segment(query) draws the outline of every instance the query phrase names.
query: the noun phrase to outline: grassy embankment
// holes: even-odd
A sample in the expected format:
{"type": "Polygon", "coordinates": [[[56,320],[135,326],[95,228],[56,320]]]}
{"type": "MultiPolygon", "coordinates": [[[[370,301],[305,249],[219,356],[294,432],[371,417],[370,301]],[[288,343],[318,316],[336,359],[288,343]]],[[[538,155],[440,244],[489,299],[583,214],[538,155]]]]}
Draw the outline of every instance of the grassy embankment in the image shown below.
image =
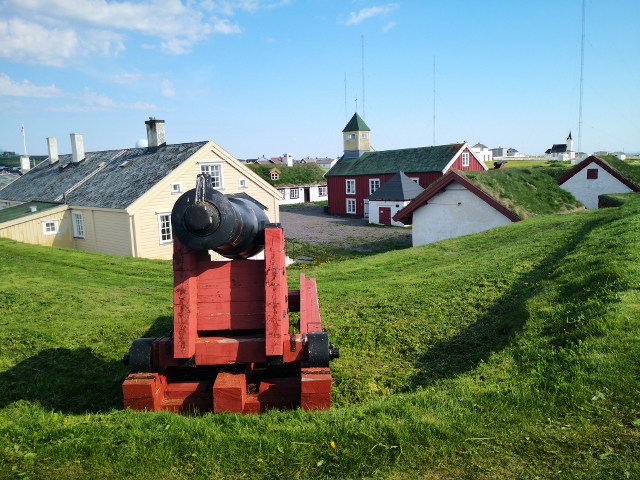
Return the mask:
{"type": "MultiPolygon", "coordinates": [[[[207,415],[200,417],[121,411],[120,384],[127,370],[119,361],[135,337],[167,333],[171,322],[171,273],[169,263],[122,258],[0,241],[0,477],[5,478],[461,478],[640,478],[640,363],[640,200],[634,199],[616,208],[565,215],[539,216],[505,227],[425,246],[327,265],[306,273],[317,278],[323,320],[332,340],[341,348],[342,358],[334,362],[333,408],[325,413],[273,412],[261,416],[207,415]]],[[[290,271],[292,287],[297,272],[290,271]]]]}

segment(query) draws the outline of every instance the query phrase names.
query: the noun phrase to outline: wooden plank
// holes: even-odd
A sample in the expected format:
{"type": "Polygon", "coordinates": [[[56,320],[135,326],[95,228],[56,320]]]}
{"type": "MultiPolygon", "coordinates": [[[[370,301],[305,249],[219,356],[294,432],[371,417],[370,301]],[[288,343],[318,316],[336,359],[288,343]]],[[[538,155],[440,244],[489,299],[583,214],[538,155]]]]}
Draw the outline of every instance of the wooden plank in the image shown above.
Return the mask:
{"type": "Polygon", "coordinates": [[[174,307],[174,344],[173,349],[175,358],[191,358],[195,352],[195,340],[197,333],[197,289],[196,252],[192,252],[182,245],[177,238],[174,238],[174,258],[173,262],[174,272],[174,293],[173,297],[174,307]]]}
{"type": "Polygon", "coordinates": [[[320,317],[315,278],[306,278],[303,272],[300,275],[300,333],[317,332],[322,332],[322,326],[320,317]]]}
{"type": "Polygon", "coordinates": [[[288,292],[286,277],[283,233],[281,228],[266,228],[264,232],[265,236],[264,263],[265,318],[265,356],[283,356],[283,335],[288,333],[289,323],[287,305],[285,298],[288,292]]]}
{"type": "Polygon", "coordinates": [[[203,365],[223,365],[237,363],[264,363],[266,360],[264,349],[264,336],[234,336],[232,337],[209,337],[199,338],[196,344],[196,364],[200,366],[203,365]]]}
{"type": "Polygon", "coordinates": [[[139,373],[135,374],[129,374],[122,385],[124,409],[129,408],[133,410],[146,410],[155,411],[159,410],[163,399],[165,390],[167,385],[165,377],[156,373],[139,373]]]}
{"type": "Polygon", "coordinates": [[[246,377],[244,373],[240,374],[235,374],[224,372],[220,372],[217,376],[213,388],[213,406],[214,412],[233,412],[242,413],[244,409],[246,398],[246,377]]]}
{"type": "Polygon", "coordinates": [[[313,410],[326,410],[330,408],[331,398],[331,375],[328,368],[301,368],[301,374],[300,405],[302,409],[306,411],[313,410]]]}

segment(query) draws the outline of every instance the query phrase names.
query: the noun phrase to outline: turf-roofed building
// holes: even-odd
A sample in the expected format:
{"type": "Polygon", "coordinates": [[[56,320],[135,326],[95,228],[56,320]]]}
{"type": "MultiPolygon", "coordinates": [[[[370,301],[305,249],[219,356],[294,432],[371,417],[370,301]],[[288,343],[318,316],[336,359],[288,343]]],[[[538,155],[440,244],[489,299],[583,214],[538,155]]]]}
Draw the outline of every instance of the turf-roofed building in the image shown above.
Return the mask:
{"type": "Polygon", "coordinates": [[[466,142],[438,146],[379,151],[373,150],[370,145],[370,129],[356,112],[343,131],[344,154],[340,159],[326,174],[328,193],[328,211],[332,214],[344,214],[368,217],[370,213],[368,197],[398,173],[402,172],[423,188],[429,185],[452,169],[467,171],[484,171],[488,169],[476,156],[471,146],[466,142]]]}

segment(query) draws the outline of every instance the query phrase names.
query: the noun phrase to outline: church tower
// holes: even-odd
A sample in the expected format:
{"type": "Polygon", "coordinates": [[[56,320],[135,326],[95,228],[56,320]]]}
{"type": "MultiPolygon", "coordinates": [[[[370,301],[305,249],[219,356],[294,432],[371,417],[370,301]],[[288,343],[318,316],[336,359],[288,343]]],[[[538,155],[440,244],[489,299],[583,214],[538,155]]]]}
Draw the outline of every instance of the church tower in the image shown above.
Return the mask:
{"type": "Polygon", "coordinates": [[[370,129],[358,114],[356,112],[343,130],[344,158],[358,158],[364,153],[371,150],[370,145],[370,129]]]}
{"type": "Polygon", "coordinates": [[[569,154],[569,158],[574,160],[575,156],[575,153],[573,149],[573,141],[571,133],[571,131],[568,136],[566,141],[567,149],[567,153],[569,154]]]}

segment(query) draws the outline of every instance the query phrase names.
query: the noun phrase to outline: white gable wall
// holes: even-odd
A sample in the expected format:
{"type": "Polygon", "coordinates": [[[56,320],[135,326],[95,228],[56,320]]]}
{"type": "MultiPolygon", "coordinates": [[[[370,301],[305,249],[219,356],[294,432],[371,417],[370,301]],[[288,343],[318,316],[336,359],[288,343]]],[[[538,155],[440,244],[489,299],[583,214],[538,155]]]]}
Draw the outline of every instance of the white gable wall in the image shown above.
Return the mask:
{"type": "Polygon", "coordinates": [[[413,247],[463,235],[480,232],[495,227],[510,224],[511,220],[475,195],[457,182],[452,182],[445,190],[431,198],[428,203],[413,212],[412,238],[413,247]]]}
{"type": "Polygon", "coordinates": [[[369,203],[369,223],[380,224],[379,213],[379,207],[389,207],[391,210],[391,225],[404,227],[404,224],[393,220],[393,216],[407,205],[409,204],[409,201],[381,201],[371,200],[369,203]]]}
{"type": "Polygon", "coordinates": [[[563,183],[560,187],[573,194],[575,198],[583,204],[588,209],[598,209],[598,196],[603,194],[624,193],[632,192],[632,190],[615,177],[595,163],[592,163],[563,183]],[[587,169],[598,169],[598,179],[587,179],[587,169]]]}

